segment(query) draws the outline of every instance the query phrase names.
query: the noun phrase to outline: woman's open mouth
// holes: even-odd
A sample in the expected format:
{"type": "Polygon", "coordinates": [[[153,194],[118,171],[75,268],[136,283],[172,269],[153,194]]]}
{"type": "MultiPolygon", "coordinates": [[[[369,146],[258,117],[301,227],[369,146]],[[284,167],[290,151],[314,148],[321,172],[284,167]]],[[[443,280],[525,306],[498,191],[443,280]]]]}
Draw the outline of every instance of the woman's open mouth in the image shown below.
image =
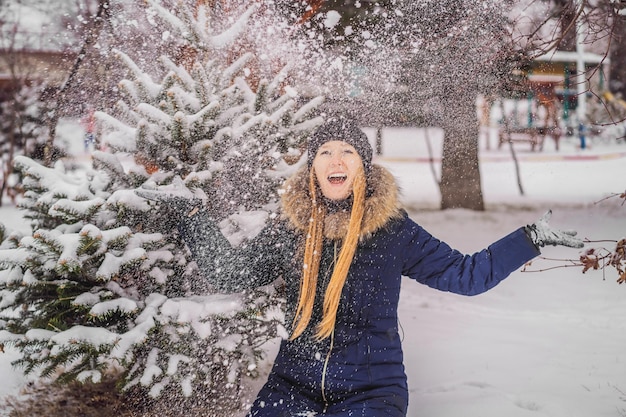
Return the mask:
{"type": "Polygon", "coordinates": [[[327,178],[329,182],[330,183],[334,185],[340,185],[344,183],[347,179],[347,175],[338,173],[336,174],[332,174],[327,177],[327,178]]]}

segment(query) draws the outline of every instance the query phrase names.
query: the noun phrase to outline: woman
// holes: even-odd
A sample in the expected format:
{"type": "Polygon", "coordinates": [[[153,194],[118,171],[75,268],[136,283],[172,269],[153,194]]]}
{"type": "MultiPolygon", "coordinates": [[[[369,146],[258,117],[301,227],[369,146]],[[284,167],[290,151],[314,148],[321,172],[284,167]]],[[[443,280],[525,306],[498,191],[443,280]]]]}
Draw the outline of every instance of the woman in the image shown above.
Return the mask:
{"type": "Polygon", "coordinates": [[[193,209],[180,223],[180,230],[201,270],[220,291],[235,291],[268,284],[280,276],[285,281],[287,318],[291,336],[282,342],[272,370],[249,413],[249,417],[276,416],[406,416],[408,393],[398,326],[397,310],[402,275],[437,289],[465,295],[474,295],[487,291],[525,263],[540,253],[538,247],[547,244],[583,245],[573,234],[549,229],[546,220],[517,230],[474,255],[464,255],[438,240],[409,218],[399,204],[396,181],[386,169],[372,164],[372,149],[366,136],[353,121],[340,117],[331,119],[316,131],[309,141],[307,164],[285,183],[282,196],[282,215],[252,240],[237,248],[231,247],[204,210],[193,209]]]}

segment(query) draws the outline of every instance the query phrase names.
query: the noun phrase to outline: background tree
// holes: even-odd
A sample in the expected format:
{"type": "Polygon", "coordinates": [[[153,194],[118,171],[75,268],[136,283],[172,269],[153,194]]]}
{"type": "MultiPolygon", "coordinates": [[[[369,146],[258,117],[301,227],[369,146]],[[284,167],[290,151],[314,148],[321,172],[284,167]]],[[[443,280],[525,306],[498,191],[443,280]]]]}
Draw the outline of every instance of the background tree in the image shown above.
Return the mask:
{"type": "MultiPolygon", "coordinates": [[[[10,90],[9,95],[10,99],[0,103],[0,147],[2,154],[0,161],[2,168],[2,185],[0,189],[0,207],[2,203],[2,196],[7,195],[14,201],[21,190],[21,182],[14,170],[14,156],[19,155],[27,155],[33,158],[41,160],[47,131],[44,119],[46,112],[46,104],[42,99],[45,88],[41,85],[31,85],[24,84],[16,91],[10,90]]],[[[52,156],[55,161],[66,153],[61,148],[55,147],[52,156]]]]}
{"type": "Polygon", "coordinates": [[[571,52],[576,51],[577,37],[576,23],[578,16],[579,8],[577,7],[577,3],[582,3],[575,0],[553,0],[554,8],[551,17],[559,22],[560,29],[558,39],[557,49],[559,50],[571,52]]]}
{"type": "MultiPolygon", "coordinates": [[[[294,20],[303,21],[301,31],[308,35],[312,57],[304,62],[326,62],[307,74],[307,78],[314,80],[324,79],[324,93],[330,89],[327,108],[337,108],[355,115],[365,125],[378,127],[388,125],[440,126],[445,133],[440,185],[442,208],[462,207],[479,210],[484,209],[478,158],[478,122],[474,103],[478,95],[504,97],[527,88],[516,75],[525,73],[531,60],[556,48],[571,51],[576,50],[578,24],[584,31],[583,41],[586,50],[606,55],[608,34],[615,19],[615,6],[612,2],[598,1],[590,2],[530,0],[526,2],[445,2],[396,0],[377,2],[306,1],[292,3],[290,10],[294,20]]],[[[599,66],[574,79],[574,83],[585,82],[598,72],[599,66]]]]}
{"type": "MultiPolygon", "coordinates": [[[[86,116],[91,108],[110,109],[118,99],[116,84],[122,75],[112,50],[121,45],[127,48],[128,54],[139,63],[153,62],[165,50],[172,46],[172,40],[155,31],[143,3],[130,3],[117,0],[81,0],[60,3],[52,0],[23,0],[19,2],[0,2],[0,15],[4,15],[2,36],[13,33],[17,35],[17,42],[13,48],[21,52],[22,61],[20,67],[23,72],[29,71],[29,80],[47,84],[45,100],[48,108],[45,120],[48,135],[45,142],[43,160],[45,165],[50,166],[54,161],[53,155],[55,147],[62,146],[57,130],[58,123],[65,118],[77,119],[86,116]],[[55,61],[39,66],[39,71],[32,71],[35,61],[43,57],[55,61]]],[[[6,59],[12,55],[5,49],[0,57],[6,59]]]]}
{"type": "MultiPolygon", "coordinates": [[[[45,120],[48,109],[47,100],[51,89],[38,75],[29,54],[33,45],[39,45],[41,41],[36,34],[24,32],[21,26],[16,22],[15,11],[10,9],[4,3],[0,8],[0,70],[5,76],[0,83],[0,148],[2,152],[0,158],[0,206],[5,195],[14,198],[19,193],[20,183],[18,176],[13,172],[13,158],[17,155],[24,155],[41,160],[43,156],[43,152],[47,130],[45,120]]],[[[65,154],[64,144],[60,143],[52,151],[52,157],[56,160],[65,154]]]]}
{"type": "Polygon", "coordinates": [[[626,99],[626,56],[623,52],[626,48],[626,8],[623,3],[613,2],[609,4],[613,7],[612,14],[614,22],[609,53],[610,65],[609,63],[610,90],[616,94],[622,99],[626,99]]]}
{"type": "Polygon", "coordinates": [[[478,156],[479,128],[475,105],[478,94],[494,95],[502,81],[503,68],[510,68],[509,46],[505,28],[508,21],[494,3],[483,3],[480,8],[470,2],[439,2],[435,8],[427,2],[413,4],[411,11],[407,11],[406,16],[421,16],[417,18],[410,17],[411,23],[420,28],[420,39],[411,39],[413,46],[404,68],[411,68],[415,75],[408,81],[409,91],[420,90],[422,106],[418,107],[428,124],[442,127],[444,131],[440,186],[442,209],[462,207],[477,210],[484,210],[478,156]]]}
{"type": "Polygon", "coordinates": [[[479,210],[484,208],[481,189],[478,161],[478,124],[475,108],[476,94],[494,89],[502,72],[498,64],[506,61],[498,51],[507,46],[508,37],[503,37],[506,22],[501,3],[433,2],[424,0],[416,2],[397,1],[361,3],[356,14],[351,7],[332,2],[326,2],[318,8],[318,15],[310,17],[311,25],[303,29],[325,33],[324,46],[331,48],[330,56],[339,56],[347,62],[342,67],[361,72],[346,73],[341,81],[347,84],[336,88],[334,99],[338,106],[358,117],[363,124],[394,125],[441,126],[445,132],[441,182],[442,208],[464,207],[479,210]],[[342,25],[328,24],[334,13],[340,13],[342,25]],[[354,97],[349,97],[357,80],[360,92],[354,97]]]}

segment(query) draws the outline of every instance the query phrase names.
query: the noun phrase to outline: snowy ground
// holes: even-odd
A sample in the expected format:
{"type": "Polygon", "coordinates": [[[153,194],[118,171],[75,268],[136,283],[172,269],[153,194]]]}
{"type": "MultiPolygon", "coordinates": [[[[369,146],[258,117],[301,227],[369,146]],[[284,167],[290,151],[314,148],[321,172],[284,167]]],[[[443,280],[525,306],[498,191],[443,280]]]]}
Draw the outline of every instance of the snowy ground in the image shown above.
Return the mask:
{"type": "MultiPolygon", "coordinates": [[[[626,286],[617,285],[615,271],[582,273],[579,267],[550,269],[543,272],[517,272],[489,293],[470,298],[435,291],[405,279],[400,308],[407,371],[411,393],[409,416],[536,417],[579,417],[626,416],[626,286]]],[[[466,253],[478,250],[518,227],[534,221],[548,208],[555,210],[551,222],[556,227],[577,229],[582,236],[591,240],[619,239],[626,236],[626,206],[617,197],[598,202],[612,193],[624,192],[626,185],[626,144],[589,139],[585,150],[580,149],[577,138],[564,139],[558,152],[551,141],[547,141],[543,152],[530,153],[528,144],[516,143],[525,195],[519,195],[514,166],[505,147],[498,151],[492,135],[488,151],[485,139],[481,144],[481,172],[487,211],[479,213],[466,210],[437,211],[439,196],[429,164],[425,160],[429,157],[423,132],[412,129],[386,129],[383,135],[383,156],[376,161],[390,168],[399,180],[404,200],[413,218],[436,236],[466,253]]],[[[0,398],[16,393],[26,379],[9,365],[17,355],[9,349],[0,356],[0,398]]],[[[551,247],[544,250],[545,257],[576,260],[579,250],[551,247]]],[[[0,221],[14,225],[20,222],[19,213],[9,206],[0,209],[0,221]]],[[[436,162],[440,158],[441,133],[433,129],[429,134],[436,162]]],[[[537,259],[530,269],[543,269],[563,265],[567,262],[537,259]]],[[[612,248],[611,243],[595,243],[588,246],[612,248]]]]}
{"type": "MultiPolygon", "coordinates": [[[[541,272],[517,272],[489,293],[471,298],[438,292],[405,279],[399,311],[404,335],[405,360],[411,393],[409,416],[523,417],[528,416],[626,416],[626,287],[616,284],[615,270],[607,272],[605,280],[601,272],[582,273],[580,268],[559,268],[541,272]]],[[[626,144],[616,145],[599,140],[586,142],[587,149],[581,151],[577,138],[562,141],[559,153],[548,140],[542,153],[531,153],[527,144],[516,144],[525,196],[519,196],[514,166],[507,156],[507,147],[498,152],[492,141],[489,151],[481,150],[483,189],[488,210],[482,214],[461,209],[443,212],[428,209],[437,205],[439,196],[428,164],[406,161],[426,156],[404,153],[385,163],[399,178],[407,204],[417,208],[411,215],[429,231],[462,251],[473,252],[520,226],[536,220],[547,208],[553,208],[552,225],[577,229],[580,235],[591,240],[618,239],[626,236],[626,205],[616,198],[595,204],[612,192],[623,192],[626,187],[626,144]]],[[[577,259],[578,249],[545,248],[543,255],[550,258],[577,259]]],[[[543,269],[561,265],[566,262],[537,259],[529,269],[543,269]]],[[[400,130],[395,137],[412,133],[400,130]]]]}
{"type": "MultiPolygon", "coordinates": [[[[581,273],[580,268],[561,268],[542,272],[517,272],[489,293],[471,298],[436,292],[405,279],[400,307],[401,324],[403,328],[407,371],[411,391],[409,416],[474,416],[479,417],[514,416],[626,416],[626,288],[615,283],[616,274],[612,270],[604,281],[601,273],[581,273]]],[[[479,249],[517,226],[531,221],[542,213],[543,209],[500,208],[483,214],[464,211],[416,213],[415,217],[428,229],[460,249],[469,252],[479,249]]],[[[626,207],[606,206],[557,207],[553,219],[554,225],[575,226],[583,236],[593,239],[615,239],[626,236],[626,207]]],[[[576,258],[577,250],[562,248],[546,248],[543,255],[556,258],[576,258]]],[[[566,263],[536,259],[531,269],[542,269],[566,263]]]]}

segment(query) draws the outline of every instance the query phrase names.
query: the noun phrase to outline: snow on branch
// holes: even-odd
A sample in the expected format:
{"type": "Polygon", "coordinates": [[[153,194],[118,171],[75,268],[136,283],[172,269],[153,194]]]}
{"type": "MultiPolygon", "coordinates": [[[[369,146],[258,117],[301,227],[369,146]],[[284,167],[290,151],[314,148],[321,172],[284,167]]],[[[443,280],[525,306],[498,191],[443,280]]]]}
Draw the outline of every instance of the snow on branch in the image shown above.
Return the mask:
{"type": "MultiPolygon", "coordinates": [[[[27,248],[21,247],[23,248],[9,249],[4,249],[0,250],[0,267],[4,268],[8,268],[14,266],[22,266],[26,264],[29,258],[30,254],[27,248]]],[[[12,276],[8,273],[6,281],[0,277],[0,282],[10,282],[9,276],[12,276]]]]}
{"type": "Polygon", "coordinates": [[[172,104],[176,106],[173,110],[184,108],[185,109],[189,108],[192,109],[198,108],[202,106],[202,104],[199,98],[194,96],[189,95],[187,90],[181,86],[177,85],[168,89],[167,93],[170,99],[172,104]]]}
{"type": "MultiPolygon", "coordinates": [[[[103,345],[113,345],[120,339],[119,335],[103,328],[82,326],[74,326],[67,330],[57,333],[51,332],[46,334],[48,340],[58,346],[65,346],[78,343],[79,342],[86,342],[91,345],[99,347],[103,345]]],[[[26,333],[28,338],[30,332],[26,333]]]]}
{"type": "Polygon", "coordinates": [[[193,76],[182,66],[176,64],[168,57],[164,55],[159,56],[159,61],[164,68],[177,77],[178,81],[184,85],[188,90],[192,89],[196,82],[193,76]]]}
{"type": "Polygon", "coordinates": [[[325,98],[319,96],[312,99],[301,107],[294,113],[293,118],[294,122],[298,122],[302,121],[305,125],[295,125],[300,127],[303,131],[307,130],[311,130],[311,126],[307,124],[321,125],[323,121],[322,117],[315,118],[317,119],[301,120],[312,112],[317,108],[323,104],[325,98]]]}
{"type": "Polygon", "coordinates": [[[70,218],[66,223],[74,223],[80,219],[88,218],[95,214],[105,203],[105,200],[98,198],[93,199],[78,201],[67,199],[60,199],[50,207],[49,214],[54,217],[70,218]]]}
{"type": "Polygon", "coordinates": [[[216,125],[215,123],[211,118],[215,116],[220,107],[219,101],[211,101],[208,105],[204,106],[201,110],[194,114],[188,116],[188,121],[190,125],[201,122],[205,119],[209,119],[206,121],[209,123],[204,125],[205,128],[216,125]]]}
{"type": "Polygon", "coordinates": [[[132,313],[137,311],[138,307],[137,302],[133,300],[126,298],[116,298],[118,299],[109,300],[98,303],[92,306],[89,312],[90,315],[95,316],[104,316],[113,312],[118,311],[124,313],[132,313]]]}
{"type": "Polygon", "coordinates": [[[160,311],[162,315],[172,318],[178,323],[192,323],[201,320],[205,320],[213,315],[228,316],[243,310],[242,296],[238,294],[210,294],[212,295],[190,297],[177,299],[169,299],[162,305],[160,311]]]}
{"type": "Polygon", "coordinates": [[[212,36],[210,40],[213,47],[218,48],[223,48],[231,45],[244,30],[247,23],[251,15],[258,9],[259,5],[258,4],[254,4],[246,10],[232,26],[225,31],[218,35],[212,36]]]}
{"type": "Polygon", "coordinates": [[[95,118],[99,120],[100,122],[105,124],[109,127],[124,134],[129,138],[133,138],[136,133],[136,128],[130,126],[116,118],[113,117],[104,112],[100,111],[96,111],[94,114],[95,118]]]}
{"type": "Polygon", "coordinates": [[[136,111],[140,114],[147,118],[150,122],[156,122],[163,125],[169,125],[171,122],[171,116],[157,108],[147,103],[141,103],[136,106],[136,111]]]}
{"type": "MultiPolygon", "coordinates": [[[[128,55],[118,49],[114,49],[113,51],[126,67],[130,70],[136,81],[136,85],[145,93],[150,97],[154,97],[158,95],[161,90],[161,85],[153,81],[148,74],[142,71],[128,55]]],[[[144,99],[148,97],[139,97],[144,99]]]]}
{"type": "Polygon", "coordinates": [[[269,117],[269,121],[274,124],[278,125],[281,119],[286,116],[295,108],[296,104],[294,100],[289,100],[284,103],[281,107],[275,110],[269,117]]]}
{"type": "Polygon", "coordinates": [[[148,338],[148,333],[154,328],[156,324],[152,316],[148,316],[134,327],[128,331],[120,335],[120,337],[110,353],[110,358],[124,362],[132,361],[132,349],[146,341],[148,338]]]}
{"type": "Polygon", "coordinates": [[[82,175],[73,175],[67,174],[57,166],[54,168],[48,168],[29,158],[24,156],[16,156],[14,160],[14,166],[18,169],[27,173],[27,175],[23,182],[26,189],[32,182],[38,182],[39,186],[47,190],[37,199],[41,202],[53,203],[61,196],[74,200],[85,200],[95,197],[90,190],[90,182],[82,175]]]}
{"type": "Polygon", "coordinates": [[[212,27],[207,24],[206,20],[210,11],[203,7],[197,7],[197,19],[189,9],[185,8],[183,12],[184,20],[179,18],[153,0],[146,0],[155,13],[168,24],[186,40],[193,45],[197,47],[201,47],[219,49],[230,46],[244,31],[248,21],[252,15],[260,6],[255,3],[247,9],[230,27],[218,34],[209,34],[206,29],[212,27]]]}
{"type": "Polygon", "coordinates": [[[249,52],[243,54],[235,61],[228,67],[221,72],[220,76],[220,80],[219,87],[224,88],[231,84],[232,81],[236,74],[240,72],[248,63],[253,58],[253,54],[249,52]]]}

